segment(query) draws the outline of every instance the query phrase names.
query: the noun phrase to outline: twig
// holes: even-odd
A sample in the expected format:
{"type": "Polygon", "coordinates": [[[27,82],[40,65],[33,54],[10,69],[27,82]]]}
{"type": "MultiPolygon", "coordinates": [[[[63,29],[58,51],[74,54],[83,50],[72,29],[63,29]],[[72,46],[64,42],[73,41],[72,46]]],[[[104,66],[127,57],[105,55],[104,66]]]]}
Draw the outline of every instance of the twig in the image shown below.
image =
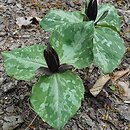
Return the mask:
{"type": "Polygon", "coordinates": [[[29,125],[27,127],[25,130],[26,130],[32,125],[36,118],[38,116],[36,115],[29,125]]]}

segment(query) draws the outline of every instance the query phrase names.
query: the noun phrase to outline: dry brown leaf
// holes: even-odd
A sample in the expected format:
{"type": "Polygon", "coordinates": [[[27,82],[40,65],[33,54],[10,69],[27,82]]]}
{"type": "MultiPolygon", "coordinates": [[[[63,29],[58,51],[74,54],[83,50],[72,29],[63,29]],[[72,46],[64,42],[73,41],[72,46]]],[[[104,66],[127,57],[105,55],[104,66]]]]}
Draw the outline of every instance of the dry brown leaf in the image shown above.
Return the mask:
{"type": "Polygon", "coordinates": [[[90,90],[91,94],[95,97],[98,95],[103,88],[106,83],[110,80],[110,76],[108,75],[104,75],[102,76],[98,79],[94,85],[90,90]]]}
{"type": "Polygon", "coordinates": [[[114,73],[113,72],[113,77],[111,79],[113,83],[120,78],[126,74],[130,72],[130,69],[128,67],[126,70],[118,71],[114,73]]]}

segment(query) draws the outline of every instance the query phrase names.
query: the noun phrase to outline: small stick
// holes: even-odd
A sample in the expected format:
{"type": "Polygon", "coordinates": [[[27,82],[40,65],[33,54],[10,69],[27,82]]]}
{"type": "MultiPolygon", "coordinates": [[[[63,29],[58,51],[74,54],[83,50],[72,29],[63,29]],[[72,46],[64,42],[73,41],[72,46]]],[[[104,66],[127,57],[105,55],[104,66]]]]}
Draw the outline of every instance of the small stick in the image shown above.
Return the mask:
{"type": "Polygon", "coordinates": [[[26,130],[32,125],[36,118],[38,116],[36,115],[29,125],[27,127],[25,130],[26,130]]]}

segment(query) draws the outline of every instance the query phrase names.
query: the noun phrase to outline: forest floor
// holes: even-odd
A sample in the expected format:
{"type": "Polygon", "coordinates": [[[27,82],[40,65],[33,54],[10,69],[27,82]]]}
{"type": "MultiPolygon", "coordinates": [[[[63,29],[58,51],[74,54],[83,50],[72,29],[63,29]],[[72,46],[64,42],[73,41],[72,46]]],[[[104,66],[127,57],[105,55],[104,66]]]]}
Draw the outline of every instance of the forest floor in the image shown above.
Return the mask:
{"type": "MultiPolygon", "coordinates": [[[[88,68],[82,70],[78,70],[79,74],[83,80],[85,87],[85,97],[83,101],[81,107],[75,116],[70,119],[63,129],[64,130],[130,130],[130,72],[124,75],[116,81],[116,84],[114,90],[110,86],[114,85],[110,81],[105,85],[103,91],[95,98],[90,94],[89,90],[94,84],[100,75],[100,71],[97,67],[93,67],[90,72],[88,68]]],[[[11,50],[15,48],[19,48],[30,45],[35,44],[42,44],[48,42],[49,34],[40,28],[38,24],[31,24],[28,26],[21,28],[19,24],[15,21],[22,17],[27,18],[31,16],[41,18],[45,17],[44,16],[50,8],[57,8],[72,11],[76,10],[80,10],[83,4],[81,0],[75,0],[71,1],[63,0],[59,1],[49,0],[0,0],[0,52],[7,50],[11,50]]],[[[3,66],[2,56],[0,54],[0,130],[55,130],[40,119],[32,109],[30,105],[29,98],[31,91],[32,86],[35,82],[35,80],[29,82],[19,81],[7,76],[3,66]]],[[[110,2],[117,8],[119,14],[123,19],[122,26],[122,30],[121,34],[124,39],[126,48],[126,52],[121,64],[115,71],[123,71],[130,68],[130,0],[114,0],[110,2]]],[[[103,2],[109,2],[109,0],[104,0],[103,2]]]]}

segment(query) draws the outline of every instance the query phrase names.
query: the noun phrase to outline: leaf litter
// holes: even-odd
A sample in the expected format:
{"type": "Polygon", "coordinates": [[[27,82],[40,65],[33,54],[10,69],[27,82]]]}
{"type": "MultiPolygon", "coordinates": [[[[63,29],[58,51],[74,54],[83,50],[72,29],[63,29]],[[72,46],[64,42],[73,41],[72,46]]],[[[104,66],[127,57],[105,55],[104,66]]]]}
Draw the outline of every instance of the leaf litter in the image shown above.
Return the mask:
{"type": "Polygon", "coordinates": [[[36,17],[26,17],[28,18],[24,17],[17,17],[16,19],[16,23],[19,27],[20,28],[28,26],[32,24],[40,24],[38,23],[42,20],[40,18],[36,17]]]}
{"type": "MultiPolygon", "coordinates": [[[[91,129],[101,130],[105,124],[106,129],[117,130],[117,129],[122,130],[128,130],[129,124],[130,124],[129,119],[129,105],[126,104],[130,102],[127,97],[123,102],[116,98],[112,98],[116,92],[112,93],[109,89],[108,85],[111,85],[111,82],[106,80],[107,83],[102,84],[102,87],[100,85],[100,89],[96,98],[95,98],[87,92],[88,86],[94,86],[94,82],[100,77],[99,71],[94,68],[90,74],[87,69],[81,70],[81,74],[79,73],[82,78],[84,82],[86,91],[84,100],[81,108],[73,118],[68,122],[63,130],[86,130],[84,129],[93,130],[91,129]],[[102,94],[101,88],[108,93],[108,97],[112,102],[112,107],[113,111],[108,110],[106,111],[110,111],[109,119],[111,117],[115,126],[112,125],[108,120],[102,121],[99,115],[101,114],[97,111],[98,109],[102,113],[106,110],[102,104],[104,105],[106,100],[102,94]],[[119,111],[114,112],[116,107],[119,111]]],[[[2,17],[5,16],[9,24],[1,31],[7,34],[6,37],[2,36],[1,42],[3,43],[0,49],[2,50],[6,50],[36,43],[40,43],[45,42],[49,35],[45,32],[40,30],[37,26],[30,28],[25,29],[21,26],[27,27],[32,25],[29,16],[33,17],[32,12],[36,12],[38,18],[42,18],[45,13],[51,8],[59,8],[72,11],[81,8],[82,1],[69,1],[65,2],[61,1],[50,1],[52,2],[44,1],[35,1],[32,4],[31,1],[15,1],[7,3],[1,2],[2,8],[0,11],[2,17]],[[20,27],[19,35],[21,35],[17,37],[13,37],[9,34],[18,30],[20,27]],[[20,20],[16,25],[16,19],[22,17],[23,21],[23,24],[20,20]]],[[[4,122],[4,117],[8,115],[9,116],[19,116],[24,120],[23,124],[21,121],[19,124],[14,124],[13,128],[15,128],[18,130],[25,129],[35,117],[35,113],[32,110],[29,104],[28,98],[31,92],[30,93],[31,88],[30,87],[37,79],[32,82],[28,82],[18,81],[11,78],[6,75],[3,69],[2,63],[2,59],[0,59],[0,73],[2,80],[0,83],[0,95],[2,91],[0,102],[0,112],[3,113],[2,111],[9,106],[13,104],[15,111],[8,113],[4,111],[4,114],[1,115],[2,119],[0,119],[0,128],[2,128],[1,122],[4,122]],[[4,84],[11,86],[11,87],[7,89],[14,88],[12,91],[7,90],[7,94],[3,91],[6,86],[4,84]]],[[[130,4],[128,4],[128,0],[125,0],[125,2],[122,1],[121,5],[117,4],[115,1],[111,1],[116,7],[120,9],[120,13],[124,16],[126,22],[128,22],[129,15],[127,13],[123,13],[126,11],[129,12],[130,4]]],[[[130,81],[129,72],[123,75],[120,72],[121,78],[117,73],[116,79],[114,79],[116,83],[121,83],[126,89],[125,91],[129,90],[128,83],[130,81]]],[[[53,130],[52,128],[42,121],[37,117],[33,123],[33,129],[40,129],[53,130]]],[[[130,53],[128,50],[125,57],[119,70],[124,71],[128,67],[130,62],[127,58],[130,58],[130,53]]],[[[130,44],[128,42],[128,36],[126,36],[122,33],[124,38],[126,42],[127,47],[130,48],[130,44]]],[[[122,27],[125,31],[127,27],[128,29],[127,23],[123,23],[122,27]]],[[[105,2],[111,2],[108,0],[99,0],[100,3],[105,2]]],[[[117,93],[121,98],[125,98],[123,97],[117,93]]]]}
{"type": "Polygon", "coordinates": [[[90,90],[90,91],[95,98],[101,91],[106,83],[110,80],[110,76],[108,75],[104,75],[102,76],[98,79],[94,85],[90,90]]]}
{"type": "MultiPolygon", "coordinates": [[[[130,70],[128,67],[126,70],[118,71],[113,73],[112,77],[109,75],[104,75],[99,78],[94,85],[90,90],[91,94],[95,97],[99,94],[105,85],[109,80],[111,80],[113,84],[120,78],[130,72],[130,70]]],[[[128,84],[125,88],[124,86],[124,90],[126,90],[127,88],[127,91],[129,86],[128,84]]],[[[126,92],[128,96],[130,94],[128,94],[130,91],[128,91],[128,93],[126,92]]]]}

